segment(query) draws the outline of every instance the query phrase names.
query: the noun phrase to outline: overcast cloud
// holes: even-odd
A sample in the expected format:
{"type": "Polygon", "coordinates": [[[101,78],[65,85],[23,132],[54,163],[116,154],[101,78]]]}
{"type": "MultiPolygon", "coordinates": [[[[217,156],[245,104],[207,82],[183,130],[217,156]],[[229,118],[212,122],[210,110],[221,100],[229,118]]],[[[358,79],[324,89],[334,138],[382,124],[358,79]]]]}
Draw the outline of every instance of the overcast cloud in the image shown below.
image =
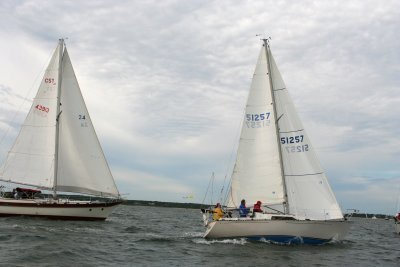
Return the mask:
{"type": "Polygon", "coordinates": [[[400,80],[399,1],[264,1],[171,1],[20,1],[2,0],[0,4],[0,119],[0,157],[4,157],[17,133],[37,89],[41,74],[60,37],[68,37],[66,42],[74,68],[99,138],[121,193],[130,199],[186,202],[185,196],[194,194],[193,202],[201,202],[213,170],[217,180],[215,190],[219,190],[225,175],[230,175],[232,152],[235,150],[244,106],[261,43],[256,34],[272,37],[272,49],[274,56],[335,193],[343,209],[354,208],[373,213],[394,213],[400,193],[400,101],[399,84],[400,80]]]}

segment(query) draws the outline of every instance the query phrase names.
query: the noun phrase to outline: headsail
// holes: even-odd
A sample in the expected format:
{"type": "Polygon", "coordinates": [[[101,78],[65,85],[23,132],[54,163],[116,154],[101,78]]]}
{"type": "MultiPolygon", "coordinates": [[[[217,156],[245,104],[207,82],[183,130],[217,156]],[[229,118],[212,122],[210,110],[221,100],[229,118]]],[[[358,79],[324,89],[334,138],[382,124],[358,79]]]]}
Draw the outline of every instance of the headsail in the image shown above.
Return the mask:
{"type": "Polygon", "coordinates": [[[59,158],[57,184],[57,189],[61,191],[67,191],[100,195],[119,196],[118,191],[97,137],[79,87],[67,50],[65,48],[63,57],[61,93],[60,100],[61,104],[59,147],[59,158]]]}
{"type": "Polygon", "coordinates": [[[274,92],[276,104],[277,114],[280,118],[278,122],[283,163],[290,212],[300,218],[308,218],[324,220],[343,218],[343,215],[329,184],[323,170],[320,165],[311,143],[299,117],[298,118],[297,112],[270,50],[268,46],[268,50],[270,61],[272,82],[274,85],[274,92]]]}

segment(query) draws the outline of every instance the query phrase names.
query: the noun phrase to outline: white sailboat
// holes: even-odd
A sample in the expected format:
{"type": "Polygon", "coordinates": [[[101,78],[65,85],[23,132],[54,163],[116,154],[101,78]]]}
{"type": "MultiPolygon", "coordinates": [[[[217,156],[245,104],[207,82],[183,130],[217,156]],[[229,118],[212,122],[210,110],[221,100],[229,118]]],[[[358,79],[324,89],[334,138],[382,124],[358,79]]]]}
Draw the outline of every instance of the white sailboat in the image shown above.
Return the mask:
{"type": "Polygon", "coordinates": [[[61,38],[46,70],[35,98],[13,146],[9,152],[1,170],[0,177],[1,181],[31,188],[14,188],[14,194],[7,193],[2,190],[0,200],[0,216],[21,215],[51,217],[65,219],[104,220],[121,201],[119,193],[97,137],[84,101],[63,39],[61,38]],[[91,201],[80,201],[57,197],[61,192],[76,193],[100,197],[101,200],[91,201]],[[46,190],[53,193],[51,198],[38,197],[40,190],[46,190]]]}
{"type": "Polygon", "coordinates": [[[263,202],[263,212],[253,212],[252,216],[240,217],[235,215],[212,221],[203,209],[203,217],[206,227],[205,238],[232,238],[243,237],[251,239],[259,239],[282,243],[301,243],[320,244],[335,240],[342,240],[349,229],[350,224],[344,217],[315,154],[314,149],[295,110],[294,106],[270,50],[269,41],[264,39],[253,78],[247,102],[245,115],[238,147],[237,156],[231,180],[231,185],[226,204],[228,209],[237,210],[243,198],[249,203],[263,202]]]}

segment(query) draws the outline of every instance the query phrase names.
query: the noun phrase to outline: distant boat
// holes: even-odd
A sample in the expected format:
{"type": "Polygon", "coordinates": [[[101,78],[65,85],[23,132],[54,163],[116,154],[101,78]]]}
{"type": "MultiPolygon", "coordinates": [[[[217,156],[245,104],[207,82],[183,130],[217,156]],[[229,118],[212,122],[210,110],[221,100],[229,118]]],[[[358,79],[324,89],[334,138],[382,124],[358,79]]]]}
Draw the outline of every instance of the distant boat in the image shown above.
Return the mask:
{"type": "Polygon", "coordinates": [[[246,107],[236,160],[232,176],[230,190],[226,204],[227,210],[233,212],[232,217],[213,221],[209,217],[206,210],[202,210],[205,224],[207,228],[204,237],[208,239],[213,238],[232,238],[243,237],[251,239],[258,239],[281,243],[297,243],[320,244],[335,240],[342,240],[348,231],[351,223],[345,219],[316,156],[312,145],[298,116],[289,94],[272,55],[268,39],[264,39],[263,44],[254,73],[246,107]],[[243,198],[249,204],[256,203],[259,199],[263,204],[264,213],[254,212],[251,216],[239,217],[236,212],[243,198]]]}
{"type": "Polygon", "coordinates": [[[117,188],[96,134],[84,101],[63,39],[60,39],[57,47],[46,70],[35,98],[13,146],[9,152],[4,164],[1,169],[0,180],[20,185],[11,192],[7,192],[2,186],[0,201],[0,216],[20,215],[52,217],[63,219],[103,220],[107,218],[114,208],[121,203],[120,195],[117,188]],[[66,199],[58,199],[59,192],[77,193],[86,195],[103,197],[96,201],[81,201],[66,199]],[[40,196],[41,190],[52,192],[52,197],[45,198],[40,196]]]}
{"type": "Polygon", "coordinates": [[[378,218],[374,215],[374,217],[373,215],[371,219],[376,219],[378,218]]]}

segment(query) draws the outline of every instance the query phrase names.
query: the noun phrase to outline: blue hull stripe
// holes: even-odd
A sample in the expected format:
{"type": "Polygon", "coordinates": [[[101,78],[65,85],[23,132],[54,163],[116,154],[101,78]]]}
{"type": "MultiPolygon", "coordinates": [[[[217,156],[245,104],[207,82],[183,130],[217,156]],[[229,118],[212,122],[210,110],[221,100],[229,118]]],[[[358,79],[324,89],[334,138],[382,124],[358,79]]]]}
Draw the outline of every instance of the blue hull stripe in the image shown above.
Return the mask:
{"type": "Polygon", "coordinates": [[[318,245],[330,242],[332,240],[328,239],[323,239],[307,237],[286,236],[284,235],[268,235],[266,236],[254,236],[246,237],[250,240],[259,241],[267,240],[265,241],[270,241],[274,243],[287,244],[305,244],[318,245]]]}

